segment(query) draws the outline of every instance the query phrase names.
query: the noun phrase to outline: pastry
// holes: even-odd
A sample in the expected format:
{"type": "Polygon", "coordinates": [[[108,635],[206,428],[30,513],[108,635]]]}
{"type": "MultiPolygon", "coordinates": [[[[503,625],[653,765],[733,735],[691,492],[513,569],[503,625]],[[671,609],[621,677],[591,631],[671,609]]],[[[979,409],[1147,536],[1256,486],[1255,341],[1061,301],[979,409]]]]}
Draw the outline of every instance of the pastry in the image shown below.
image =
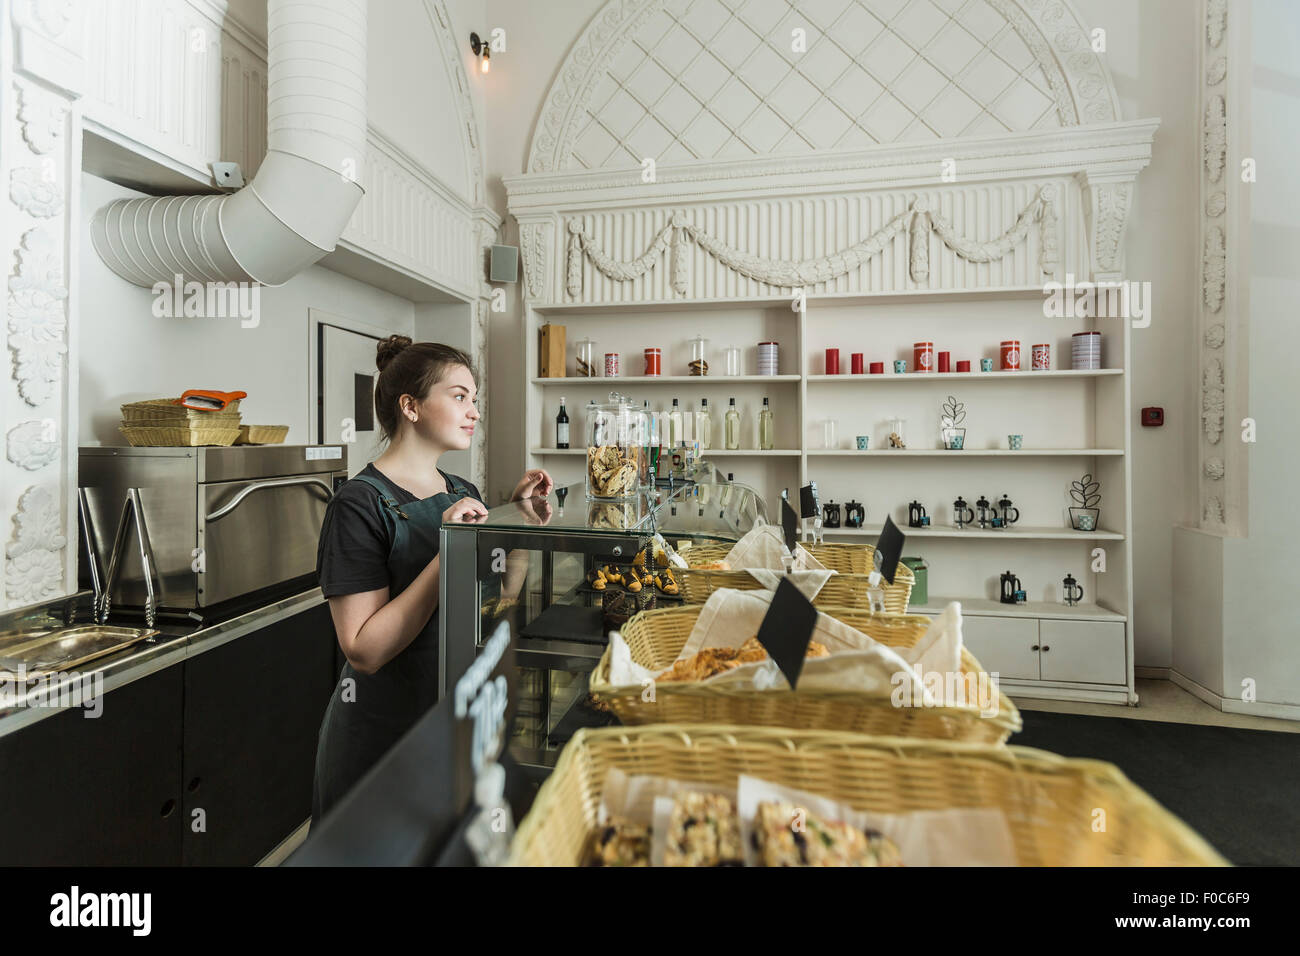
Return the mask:
{"type": "Polygon", "coordinates": [[[597,832],[588,861],[590,866],[648,866],[650,857],[650,829],[646,826],[614,818],[597,832]]]}
{"type": "Polygon", "coordinates": [[[730,570],[730,564],[724,560],[717,560],[694,566],[691,570],[730,570]]]}
{"type": "Polygon", "coordinates": [[[732,800],[724,795],[686,791],[679,793],[674,799],[666,837],[664,864],[668,866],[715,866],[742,865],[743,858],[739,822],[732,800]]]}
{"type": "Polygon", "coordinates": [[[763,802],[758,805],[752,841],[762,866],[903,866],[901,856],[895,844],[878,831],[857,829],[845,823],[827,820],[785,802],[763,802]]]}
{"type": "MultiPolygon", "coordinates": [[[[688,658],[678,660],[666,671],[655,678],[657,682],[702,681],[743,665],[763,661],[769,657],[755,635],[738,648],[718,647],[706,648],[688,658]]],[[[806,654],[808,658],[830,656],[829,648],[815,641],[810,641],[806,654]]]]}

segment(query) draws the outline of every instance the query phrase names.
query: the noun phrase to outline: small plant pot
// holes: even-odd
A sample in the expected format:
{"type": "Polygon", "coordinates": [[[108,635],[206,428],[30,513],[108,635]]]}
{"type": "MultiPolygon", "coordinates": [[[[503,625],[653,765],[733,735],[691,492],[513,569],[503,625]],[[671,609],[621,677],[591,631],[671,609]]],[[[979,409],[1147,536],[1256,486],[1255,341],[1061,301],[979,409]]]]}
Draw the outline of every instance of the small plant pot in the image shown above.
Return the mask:
{"type": "Polygon", "coordinates": [[[1074,530],[1091,532],[1096,530],[1099,526],[1099,509],[1091,508],[1069,507],[1071,525],[1074,530]]]}
{"type": "Polygon", "coordinates": [[[958,427],[941,428],[941,435],[944,448],[948,450],[962,450],[964,447],[964,440],[966,429],[958,427]]]}

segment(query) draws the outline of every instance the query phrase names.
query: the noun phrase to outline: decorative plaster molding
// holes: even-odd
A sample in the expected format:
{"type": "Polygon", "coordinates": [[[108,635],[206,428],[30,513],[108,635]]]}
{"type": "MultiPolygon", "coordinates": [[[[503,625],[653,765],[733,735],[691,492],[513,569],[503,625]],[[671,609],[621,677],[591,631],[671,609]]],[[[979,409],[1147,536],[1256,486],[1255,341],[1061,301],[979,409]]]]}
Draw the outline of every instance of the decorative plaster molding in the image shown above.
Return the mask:
{"type": "Polygon", "coordinates": [[[27,470],[34,471],[44,467],[57,459],[60,447],[56,429],[50,427],[58,424],[51,420],[28,420],[9,429],[7,437],[7,456],[10,461],[27,470]],[[54,437],[49,437],[49,432],[54,432],[54,437]]]}
{"type": "MultiPolygon", "coordinates": [[[[575,151],[593,113],[588,107],[596,89],[602,88],[628,42],[656,15],[683,20],[682,6],[663,0],[609,0],[574,42],[546,96],[530,148],[526,169],[535,174],[602,164],[576,160],[575,151]]],[[[1070,5],[1058,0],[991,0],[991,5],[1010,26],[1038,67],[1050,92],[1053,119],[1061,126],[1112,122],[1120,115],[1115,88],[1103,60],[1092,48],[1085,28],[1070,5]]],[[[737,9],[733,16],[763,40],[758,49],[767,47],[771,23],[747,22],[746,10],[737,9]]],[[[717,143],[699,143],[689,151],[705,159],[715,159],[726,142],[738,139],[734,134],[717,143]]],[[[740,63],[729,62],[727,68],[745,85],[746,66],[753,67],[752,53],[740,63]]],[[[628,166],[635,151],[624,138],[609,155],[623,157],[622,166],[628,166]]],[[[813,76],[803,72],[804,83],[811,83],[824,100],[832,99],[831,81],[824,90],[813,76]]],[[[986,102],[979,90],[965,91],[978,105],[986,102]]],[[[899,92],[904,79],[884,84],[888,92],[899,92]]],[[[1009,33],[993,29],[987,34],[1004,42],[1009,33]]],[[[870,72],[870,60],[857,54],[858,63],[870,72]]],[[[788,125],[794,120],[785,118],[778,102],[773,110],[788,125]]],[[[912,46],[902,33],[892,34],[899,43],[912,46]]],[[[707,37],[696,39],[707,47],[714,41],[707,37]]],[[[880,136],[864,129],[865,134],[879,141],[880,136]]],[[[658,101],[640,104],[653,110],[658,101]]],[[[865,11],[871,9],[865,0],[858,0],[865,11]]],[[[626,64],[615,75],[625,76],[626,64]]],[[[765,151],[751,144],[756,154],[765,151]]],[[[679,22],[678,29],[692,27],[679,22]]]]}
{"type": "Polygon", "coordinates": [[[549,230],[547,223],[529,222],[520,224],[520,238],[527,294],[529,298],[536,299],[541,297],[545,294],[546,258],[546,234],[549,230]]]}
{"type": "Polygon", "coordinates": [[[577,217],[568,219],[568,252],[566,270],[566,290],[572,298],[581,298],[584,255],[605,277],[622,282],[632,280],[655,268],[667,248],[671,250],[673,292],[685,296],[689,283],[689,260],[684,249],[688,237],[726,267],[749,278],[781,288],[807,287],[827,282],[856,270],[882,251],[901,231],[909,231],[909,272],[914,282],[925,282],[929,276],[928,235],[933,231],[957,255],[970,262],[988,262],[1004,257],[1026,240],[1033,223],[1040,229],[1040,270],[1049,276],[1055,269],[1056,238],[1043,239],[1056,230],[1051,187],[1043,187],[1017,217],[1015,225],[999,236],[982,242],[959,236],[950,221],[932,209],[925,196],[915,197],[904,211],[897,214],[868,237],[834,253],[801,261],[770,259],[740,251],[691,222],[684,212],[674,212],[650,241],[642,255],[622,263],[606,253],[577,217]]]}
{"type": "Polygon", "coordinates": [[[452,22],[444,0],[424,0],[424,6],[440,48],[440,59],[444,63],[455,94],[454,98],[460,115],[460,127],[466,167],[470,174],[471,195],[469,199],[474,204],[484,203],[484,174],[485,160],[478,133],[478,122],[466,77],[462,39],[453,34],[452,22]]]}
{"type": "Polygon", "coordinates": [[[10,173],[10,198],[24,213],[39,218],[52,218],[63,210],[63,192],[55,174],[47,179],[47,172],[54,173],[53,165],[14,166],[10,173]]]}
{"type": "Polygon", "coordinates": [[[1209,326],[1206,330],[1204,337],[1204,342],[1206,346],[1212,349],[1218,349],[1223,346],[1225,339],[1225,329],[1223,323],[1216,323],[1209,326]]]}
{"type": "Polygon", "coordinates": [[[1129,211],[1131,191],[1131,185],[1127,183],[1111,183],[1096,187],[1098,207],[1096,230],[1096,251],[1098,268],[1102,271],[1109,272],[1118,270],[1122,236],[1129,211]]]}
{"type": "Polygon", "coordinates": [[[1210,443],[1218,444],[1222,436],[1224,417],[1224,369],[1221,361],[1215,357],[1202,369],[1202,421],[1205,434],[1210,443]]]}
{"type": "Polygon", "coordinates": [[[1205,167],[1212,182],[1219,182],[1224,168],[1226,153],[1226,124],[1225,101],[1222,95],[1215,94],[1206,102],[1204,126],[1204,157],[1205,167]]]}
{"type": "Polygon", "coordinates": [[[59,500],[49,487],[31,486],[21,496],[13,519],[14,530],[6,551],[5,593],[12,607],[36,603],[48,596],[63,593],[64,559],[60,553],[67,543],[59,500]]]}
{"type": "Polygon", "coordinates": [[[1220,226],[1212,226],[1206,235],[1203,259],[1203,294],[1205,303],[1211,311],[1217,312],[1221,309],[1224,295],[1226,260],[1224,231],[1220,226]]]}
{"type": "Polygon", "coordinates": [[[18,119],[22,125],[23,137],[33,151],[38,154],[48,153],[58,145],[64,129],[64,122],[68,113],[67,102],[49,92],[29,84],[15,84],[19,102],[18,119]]]}
{"type": "Polygon", "coordinates": [[[1203,519],[1207,522],[1212,522],[1222,525],[1224,522],[1224,509],[1222,501],[1218,496],[1211,496],[1207,499],[1203,512],[1203,519]]]}
{"type": "Polygon", "coordinates": [[[1216,218],[1222,215],[1226,209],[1226,197],[1224,192],[1220,191],[1216,191],[1207,198],[1205,204],[1205,213],[1207,217],[1216,218]]]}
{"type": "Polygon", "coordinates": [[[1227,0],[1209,0],[1207,5],[1206,24],[1206,37],[1210,46],[1217,49],[1220,45],[1226,32],[1227,8],[1227,0]]]}
{"type": "Polygon", "coordinates": [[[64,284],[60,253],[46,227],[36,227],[27,232],[17,253],[17,267],[9,279],[8,313],[9,345],[14,354],[17,382],[20,394],[29,405],[37,406],[48,400],[62,373],[66,326],[65,305],[67,290],[64,284]]]}
{"type": "Polygon", "coordinates": [[[74,0],[15,0],[13,16],[17,25],[37,28],[48,37],[57,38],[65,31],[76,13],[74,0]]]}
{"type": "Polygon", "coordinates": [[[1225,468],[1223,459],[1218,457],[1211,457],[1206,459],[1203,470],[1206,477],[1214,481],[1218,481],[1223,479],[1225,472],[1225,468]]]}
{"type": "Polygon", "coordinates": [[[1206,83],[1211,86],[1219,84],[1226,78],[1227,68],[1227,62],[1225,57],[1218,57],[1206,68],[1206,83]]]}

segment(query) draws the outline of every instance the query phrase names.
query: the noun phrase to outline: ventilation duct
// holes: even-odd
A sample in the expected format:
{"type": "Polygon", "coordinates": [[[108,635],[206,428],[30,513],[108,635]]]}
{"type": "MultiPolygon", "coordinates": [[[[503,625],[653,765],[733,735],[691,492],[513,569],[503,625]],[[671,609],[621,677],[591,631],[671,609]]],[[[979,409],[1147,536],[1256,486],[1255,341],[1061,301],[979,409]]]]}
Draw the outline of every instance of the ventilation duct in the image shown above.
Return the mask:
{"type": "Polygon", "coordinates": [[[176,275],[202,282],[254,281],[271,286],[280,285],[333,250],[363,194],[360,182],[366,146],[366,0],[269,0],[268,9],[268,151],[253,181],[234,194],[215,196],[169,196],[115,201],[95,213],[91,235],[96,252],[115,273],[134,284],[150,287],[157,282],[174,283],[176,275]]]}

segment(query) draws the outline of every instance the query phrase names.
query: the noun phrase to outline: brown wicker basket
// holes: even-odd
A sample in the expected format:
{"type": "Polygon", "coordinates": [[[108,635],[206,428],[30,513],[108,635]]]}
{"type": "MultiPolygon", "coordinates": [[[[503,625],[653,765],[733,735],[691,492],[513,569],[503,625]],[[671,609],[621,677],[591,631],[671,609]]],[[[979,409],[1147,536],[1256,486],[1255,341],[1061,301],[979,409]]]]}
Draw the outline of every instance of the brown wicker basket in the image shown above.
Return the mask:
{"type": "Polygon", "coordinates": [[[217,424],[209,425],[199,424],[187,425],[183,423],[175,425],[123,424],[118,427],[132,447],[148,447],[203,446],[207,445],[226,446],[232,445],[239,434],[239,423],[231,425],[217,424]]]}
{"type": "MultiPolygon", "coordinates": [[[[813,602],[818,608],[828,606],[869,608],[867,582],[873,567],[874,548],[869,545],[828,544],[803,546],[828,569],[838,572],[829,578],[813,602]]],[[[681,593],[687,604],[704,604],[713,592],[721,588],[748,590],[760,589],[762,585],[745,570],[724,570],[702,569],[697,566],[722,560],[731,549],[731,545],[702,545],[681,552],[689,568],[676,571],[681,583],[681,593]]],[[[900,563],[896,569],[894,582],[883,584],[885,607],[889,613],[903,614],[907,612],[915,577],[911,569],[900,563]]]]}
{"type": "Polygon", "coordinates": [[[154,424],[180,424],[202,422],[238,422],[240,400],[231,400],[223,410],[207,410],[193,409],[177,404],[179,398],[158,399],[122,404],[121,408],[123,424],[149,423],[154,424]]]}
{"type": "Polygon", "coordinates": [[[889,813],[960,808],[999,808],[1006,816],[1019,866],[1222,866],[1228,863],[1198,835],[1107,762],[1064,757],[1030,748],[867,736],[837,732],[709,725],[658,725],[647,727],[579,730],[569,742],[514,838],[510,861],[513,865],[578,866],[597,823],[602,790],[609,768],[733,788],[742,773],[825,796],[860,810],[889,813]],[[1104,830],[1094,828],[1104,818],[1104,830]]]}
{"type": "Polygon", "coordinates": [[[234,444],[279,444],[284,442],[289,429],[289,425],[240,425],[238,436],[234,444]]]}
{"type": "MultiPolygon", "coordinates": [[[[589,690],[609,704],[622,723],[635,725],[655,723],[717,723],[847,731],[905,737],[919,737],[1001,744],[1023,727],[1019,711],[1004,692],[998,691],[996,715],[984,717],[975,702],[962,706],[894,706],[889,696],[878,697],[857,691],[791,690],[787,688],[759,691],[698,682],[656,682],[653,701],[646,701],[643,686],[615,686],[610,683],[611,652],[608,647],[590,676],[589,690]]],[[[620,630],[636,663],[658,672],[677,659],[702,609],[690,605],[638,613],[620,630]]],[[[917,615],[879,615],[863,609],[822,607],[818,609],[889,647],[910,647],[924,635],[931,619],[917,615]]],[[[973,676],[976,688],[988,687],[989,676],[968,650],[962,649],[962,674],[973,676]]]]}

